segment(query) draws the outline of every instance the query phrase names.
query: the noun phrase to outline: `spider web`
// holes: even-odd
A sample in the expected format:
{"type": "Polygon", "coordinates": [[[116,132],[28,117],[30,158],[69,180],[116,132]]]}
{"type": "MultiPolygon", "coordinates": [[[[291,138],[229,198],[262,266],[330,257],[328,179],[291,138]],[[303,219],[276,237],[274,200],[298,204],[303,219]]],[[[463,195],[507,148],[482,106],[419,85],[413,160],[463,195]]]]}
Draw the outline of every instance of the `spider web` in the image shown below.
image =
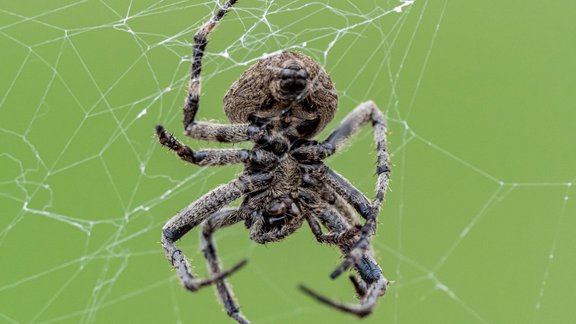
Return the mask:
{"type": "MultiPolygon", "coordinates": [[[[575,299],[573,277],[574,259],[576,156],[574,144],[575,122],[573,81],[575,48],[570,14],[576,4],[566,2],[560,11],[544,4],[523,4],[521,18],[514,3],[460,3],[444,1],[241,1],[212,33],[204,62],[201,119],[224,121],[221,99],[229,85],[248,67],[264,55],[288,49],[304,52],[323,64],[335,82],[340,98],[340,110],[329,130],[358,103],[372,98],[389,119],[389,137],[394,167],[391,185],[374,245],[386,275],[395,282],[366,323],[415,323],[570,322],[575,299]]],[[[159,122],[178,135],[181,129],[181,104],[185,94],[193,34],[218,5],[216,1],[79,1],[1,2],[0,7],[0,171],[0,323],[181,322],[225,322],[227,318],[210,287],[193,295],[183,290],[164,258],[159,242],[162,224],[180,209],[219,184],[233,179],[239,167],[203,168],[186,165],[160,147],[153,136],[153,126],[159,122]]],[[[316,243],[306,226],[283,242],[261,246],[251,243],[241,225],[219,232],[216,238],[223,263],[229,266],[245,257],[250,264],[230,279],[245,315],[256,323],[317,322],[347,323],[356,319],[325,307],[296,291],[300,281],[337,300],[354,301],[351,287],[344,277],[332,282],[327,276],[340,260],[337,250],[316,243]]],[[[366,129],[328,163],[369,195],[373,191],[375,151],[371,131],[366,129]]],[[[198,235],[192,232],[180,242],[200,276],[206,276],[205,263],[198,249],[198,235]]],[[[193,147],[213,147],[219,145],[183,139],[193,147]]]]}

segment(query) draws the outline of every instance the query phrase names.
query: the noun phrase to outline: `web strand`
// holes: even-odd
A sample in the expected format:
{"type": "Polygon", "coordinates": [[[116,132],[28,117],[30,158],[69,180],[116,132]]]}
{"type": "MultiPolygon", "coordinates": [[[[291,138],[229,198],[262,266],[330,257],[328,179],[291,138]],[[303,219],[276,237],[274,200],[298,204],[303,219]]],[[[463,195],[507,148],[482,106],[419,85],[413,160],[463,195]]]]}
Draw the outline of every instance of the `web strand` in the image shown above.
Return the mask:
{"type": "MultiPolygon", "coordinates": [[[[136,320],[187,322],[200,311],[207,320],[222,321],[225,317],[211,291],[191,296],[183,292],[163,258],[159,242],[161,227],[168,218],[212,188],[235,177],[240,168],[201,168],[186,166],[162,150],[154,140],[153,127],[158,121],[178,130],[189,75],[193,35],[221,3],[217,1],[82,1],[62,5],[46,2],[32,8],[5,4],[0,9],[0,43],[7,58],[1,60],[0,116],[0,259],[5,266],[0,272],[0,306],[32,295],[26,309],[0,307],[0,319],[9,323],[103,322],[107,315],[133,313],[136,320]],[[143,318],[142,309],[151,310],[143,318]]],[[[383,318],[395,323],[415,322],[415,314],[432,315],[435,305],[443,304],[444,311],[468,322],[490,323],[531,312],[534,321],[550,319],[548,312],[560,290],[559,270],[567,265],[565,251],[572,224],[574,172],[537,163],[546,153],[530,154],[531,175],[495,166],[504,139],[492,137],[500,112],[483,121],[483,133],[473,133],[478,125],[459,110],[447,113],[443,108],[455,99],[446,95],[438,106],[432,102],[439,83],[450,81],[437,68],[452,70],[436,53],[452,34],[443,29],[459,16],[451,11],[458,7],[447,1],[381,1],[377,4],[354,1],[241,1],[211,33],[202,68],[202,104],[197,119],[225,122],[221,100],[228,86],[249,66],[263,57],[286,50],[301,51],[322,63],[335,81],[341,107],[331,127],[362,101],[375,100],[388,117],[393,167],[390,193],[382,211],[374,248],[387,276],[396,281],[367,322],[379,322],[383,318]],[[484,301],[501,285],[505,295],[519,277],[510,268],[537,280],[521,290],[530,305],[502,316],[484,301]],[[479,280],[484,284],[489,293],[479,291],[479,280]]],[[[304,228],[288,240],[264,247],[251,243],[241,225],[215,236],[225,265],[247,257],[252,262],[232,279],[243,311],[257,323],[301,321],[315,315],[346,323],[349,319],[299,296],[296,283],[314,281],[338,298],[352,301],[352,288],[339,281],[328,281],[328,273],[339,260],[339,252],[318,245],[304,228]]],[[[366,193],[374,186],[373,161],[372,134],[366,130],[327,163],[366,193]]],[[[205,272],[196,233],[184,240],[197,272],[205,272]]],[[[572,138],[573,132],[557,127],[551,142],[572,138]]],[[[207,143],[189,141],[192,148],[207,147],[207,143]]],[[[529,110],[517,114],[519,121],[529,110]]],[[[477,58],[468,58],[471,67],[477,58]]]]}

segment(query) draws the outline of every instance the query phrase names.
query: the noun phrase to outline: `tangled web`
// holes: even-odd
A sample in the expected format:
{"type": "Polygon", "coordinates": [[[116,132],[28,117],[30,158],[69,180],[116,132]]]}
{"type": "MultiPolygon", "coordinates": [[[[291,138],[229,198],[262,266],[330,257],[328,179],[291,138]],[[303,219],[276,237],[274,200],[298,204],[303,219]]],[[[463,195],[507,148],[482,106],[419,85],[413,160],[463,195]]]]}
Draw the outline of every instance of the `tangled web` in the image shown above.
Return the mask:
{"type": "MultiPolygon", "coordinates": [[[[226,317],[210,288],[191,294],[182,288],[164,258],[159,242],[161,225],[176,212],[212,188],[233,178],[239,168],[201,168],[183,164],[156,144],[152,129],[159,121],[178,135],[190,61],[192,35],[218,5],[217,0],[131,1],[83,0],[79,1],[44,1],[33,5],[3,2],[0,6],[0,43],[2,48],[0,98],[0,319],[1,323],[184,322],[224,321],[226,317]]],[[[242,0],[212,34],[204,61],[201,118],[224,122],[221,99],[230,84],[249,66],[265,55],[289,49],[302,52],[317,59],[333,77],[340,97],[340,110],[330,128],[359,103],[372,98],[388,116],[394,165],[392,187],[374,244],[386,276],[396,281],[367,322],[490,322],[544,321],[568,314],[575,297],[564,298],[574,286],[561,280],[575,264],[565,260],[571,238],[575,173],[561,161],[576,161],[574,154],[554,155],[526,169],[527,158],[540,143],[531,137],[532,147],[517,144],[528,132],[509,123],[519,115],[506,116],[499,110],[464,108],[449,76],[458,74],[436,52],[451,46],[439,41],[448,18],[459,15],[446,10],[448,1],[306,1],[242,0]],[[542,165],[553,171],[535,173],[542,165]],[[486,135],[486,119],[494,127],[486,135]]],[[[216,238],[224,264],[230,265],[247,256],[249,265],[230,279],[245,314],[256,323],[311,322],[320,318],[346,324],[351,318],[314,302],[296,290],[297,283],[304,282],[333,298],[353,301],[353,291],[344,278],[333,282],[327,276],[340,259],[337,250],[317,245],[306,226],[285,241],[263,247],[249,241],[245,229],[239,226],[221,231],[216,238]]],[[[370,195],[374,182],[375,149],[368,129],[355,138],[343,153],[330,159],[329,164],[370,195]]],[[[207,275],[195,234],[189,234],[181,243],[201,277],[207,275]]],[[[569,127],[562,124],[551,134],[561,149],[569,146],[569,127]]],[[[206,147],[215,144],[187,141],[192,147],[206,147]]],[[[468,102],[469,107],[482,107],[488,102],[468,102]]],[[[461,67],[475,64],[475,58],[467,58],[461,67]]]]}

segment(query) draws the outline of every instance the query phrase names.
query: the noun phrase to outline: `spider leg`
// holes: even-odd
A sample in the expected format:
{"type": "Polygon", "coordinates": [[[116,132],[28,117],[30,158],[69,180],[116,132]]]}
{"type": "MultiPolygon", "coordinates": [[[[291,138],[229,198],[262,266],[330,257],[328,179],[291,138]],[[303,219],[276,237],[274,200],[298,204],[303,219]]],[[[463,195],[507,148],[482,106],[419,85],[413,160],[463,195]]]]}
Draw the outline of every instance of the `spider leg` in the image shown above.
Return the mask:
{"type": "Polygon", "coordinates": [[[198,122],[194,121],[186,127],[185,132],[186,135],[195,139],[225,143],[237,143],[250,140],[251,139],[250,130],[250,124],[220,124],[209,122],[198,122]]]}
{"type": "Polygon", "coordinates": [[[387,126],[386,121],[384,116],[375,103],[370,100],[359,105],[345,117],[337,128],[330,134],[326,140],[318,144],[303,146],[294,150],[292,154],[295,158],[301,162],[321,161],[336,153],[347,141],[365,125],[370,121],[374,129],[374,137],[377,147],[377,175],[384,173],[389,172],[389,155],[387,149],[387,142],[386,138],[387,126]]]}
{"type": "Polygon", "coordinates": [[[208,42],[208,36],[225,15],[235,4],[238,0],[228,0],[220,7],[215,11],[211,19],[200,27],[193,38],[191,71],[188,92],[182,109],[183,113],[183,124],[186,135],[196,139],[229,143],[236,143],[250,140],[257,141],[262,141],[262,131],[253,127],[249,124],[219,124],[208,122],[196,122],[195,120],[200,104],[200,88],[201,83],[200,76],[202,68],[202,62],[208,42]]]}
{"type": "Polygon", "coordinates": [[[184,129],[187,130],[194,122],[195,117],[199,107],[200,91],[200,75],[202,67],[202,61],[208,41],[207,37],[217,24],[231,8],[235,4],[237,0],[228,0],[226,3],[215,11],[211,19],[200,28],[194,36],[192,64],[188,94],[183,109],[184,120],[183,118],[184,129]]]}
{"type": "MultiPolygon", "coordinates": [[[[349,276],[358,296],[362,301],[358,304],[349,304],[339,303],[332,300],[317,293],[304,285],[298,287],[305,293],[319,301],[327,305],[348,313],[361,317],[367,316],[373,311],[379,297],[385,294],[389,282],[383,275],[381,269],[372,256],[371,248],[370,247],[354,266],[361,278],[360,280],[353,276],[349,276]]],[[[311,228],[318,241],[336,245],[340,247],[341,251],[345,254],[350,250],[350,246],[358,235],[359,230],[355,226],[342,230],[347,220],[337,212],[326,208],[323,212],[317,213],[325,226],[330,230],[329,234],[323,234],[320,225],[314,216],[308,215],[307,220],[311,228]]]]}
{"type": "MultiPolygon", "coordinates": [[[[331,273],[331,277],[335,278],[355,264],[360,260],[370,246],[372,237],[376,230],[377,224],[377,217],[381,202],[376,198],[371,204],[367,198],[348,181],[338,174],[327,168],[324,174],[324,181],[330,186],[343,198],[356,209],[357,212],[366,220],[360,231],[360,237],[349,251],[347,251],[344,261],[331,273]]],[[[384,186],[383,190],[387,189],[384,186]]]]}
{"type": "MultiPolygon", "coordinates": [[[[221,268],[221,262],[218,257],[215,245],[212,238],[213,233],[217,230],[234,224],[243,220],[240,212],[236,209],[227,209],[214,214],[204,222],[201,239],[202,243],[202,248],[204,255],[208,262],[209,270],[214,277],[223,272],[221,268]]],[[[250,323],[240,312],[239,306],[235,300],[231,287],[223,278],[215,283],[218,294],[229,316],[233,318],[239,323],[250,323]]]]}
{"type": "Polygon", "coordinates": [[[184,144],[166,131],[162,125],[157,125],[156,131],[159,142],[164,146],[175,152],[181,159],[187,162],[198,165],[203,166],[227,165],[231,164],[244,163],[249,161],[265,165],[274,164],[277,160],[276,156],[263,150],[253,151],[242,149],[206,149],[198,151],[194,151],[188,146],[184,144]]]}
{"type": "Polygon", "coordinates": [[[364,317],[372,313],[373,310],[379,297],[385,293],[388,283],[388,281],[383,277],[381,277],[369,287],[360,304],[349,304],[336,302],[318,293],[303,285],[298,286],[305,293],[319,301],[327,305],[348,313],[353,314],[359,317],[364,317]]]}
{"type": "Polygon", "coordinates": [[[371,239],[377,227],[377,217],[388,186],[390,175],[390,160],[387,145],[386,133],[387,129],[385,118],[373,101],[363,103],[356,107],[328,137],[323,143],[305,146],[292,152],[292,156],[301,162],[320,161],[336,152],[346,141],[350,137],[358,131],[360,127],[370,122],[374,129],[374,138],[377,148],[377,161],[376,172],[378,177],[375,197],[371,202],[348,181],[321,163],[316,168],[319,172],[315,173],[319,181],[327,183],[350,204],[351,204],[366,221],[362,228],[360,237],[353,248],[349,252],[343,262],[332,272],[331,277],[336,278],[353,265],[361,258],[370,245],[371,239]]]}
{"type": "Polygon", "coordinates": [[[359,298],[363,298],[366,295],[367,291],[366,285],[364,282],[360,282],[354,275],[350,275],[349,278],[351,281],[359,298]]]}
{"type": "MultiPolygon", "coordinates": [[[[325,195],[324,201],[334,208],[334,212],[325,209],[323,212],[319,213],[320,221],[330,230],[331,234],[324,234],[317,230],[321,227],[316,224],[317,233],[314,233],[318,239],[319,235],[326,237],[336,236],[336,240],[330,244],[338,244],[344,242],[348,242],[348,244],[340,244],[341,249],[344,254],[348,253],[350,246],[358,236],[361,226],[359,223],[358,214],[350,212],[350,207],[333,189],[328,186],[324,186],[323,190],[326,194],[325,195]],[[343,237],[342,232],[347,232],[347,238],[343,237]]],[[[383,271],[374,263],[369,262],[366,258],[362,258],[356,265],[356,269],[360,274],[361,278],[359,281],[353,274],[349,277],[359,297],[362,298],[366,293],[366,282],[373,282],[383,271]]],[[[311,228],[314,227],[311,222],[311,228]]]]}
{"type": "MultiPolygon", "coordinates": [[[[319,242],[326,243],[338,246],[344,255],[348,254],[350,250],[354,245],[361,232],[360,226],[349,224],[345,218],[341,215],[339,211],[325,208],[321,211],[316,213],[325,227],[329,229],[330,233],[326,234],[323,233],[320,225],[314,216],[308,216],[307,220],[313,233],[319,242]]],[[[373,253],[370,245],[364,254],[355,264],[356,271],[360,274],[361,282],[352,276],[351,279],[357,291],[360,286],[365,286],[366,283],[370,284],[376,281],[382,275],[382,271],[372,256],[373,253]]],[[[358,294],[361,296],[365,294],[358,294]]]]}
{"type": "Polygon", "coordinates": [[[344,261],[330,275],[333,279],[337,277],[342,273],[358,262],[370,245],[372,236],[376,229],[376,220],[380,205],[381,204],[373,205],[366,196],[357,189],[348,181],[322,163],[307,165],[301,164],[307,174],[315,178],[317,183],[323,183],[327,185],[356,210],[366,221],[361,227],[358,240],[353,245],[350,249],[345,252],[346,254],[344,261]]]}
{"type": "Polygon", "coordinates": [[[338,217],[331,216],[327,213],[318,213],[323,223],[332,224],[338,224],[336,228],[330,227],[330,232],[340,232],[351,226],[359,226],[359,220],[360,221],[358,213],[354,212],[352,206],[341,197],[336,191],[326,184],[317,181],[312,183],[316,188],[316,192],[320,192],[322,201],[337,212],[338,217]],[[344,221],[340,220],[342,217],[344,221]]]}
{"type": "Polygon", "coordinates": [[[190,163],[202,166],[213,165],[226,165],[246,162],[249,158],[250,154],[248,150],[240,149],[211,149],[195,151],[181,142],[172,135],[166,132],[163,126],[159,125],[156,128],[156,133],[160,144],[172,150],[183,160],[190,163]]]}
{"type": "Polygon", "coordinates": [[[206,194],[183,210],[167,222],[164,226],[162,236],[162,244],[167,258],[176,270],[180,280],[186,289],[195,291],[205,286],[221,280],[236,271],[244,265],[246,261],[242,261],[230,269],[219,273],[215,273],[212,277],[205,280],[200,280],[193,275],[190,269],[190,265],[182,251],[176,247],[175,242],[193,228],[225,206],[245,193],[261,189],[269,185],[271,180],[271,176],[267,174],[259,174],[250,176],[243,175],[238,179],[217,188],[206,194]]]}
{"type": "Polygon", "coordinates": [[[341,220],[339,214],[329,209],[327,209],[322,212],[316,213],[321,215],[322,222],[331,232],[328,234],[323,233],[321,226],[316,217],[308,214],[306,219],[312,231],[318,242],[340,246],[340,242],[350,242],[359,232],[341,220]]]}

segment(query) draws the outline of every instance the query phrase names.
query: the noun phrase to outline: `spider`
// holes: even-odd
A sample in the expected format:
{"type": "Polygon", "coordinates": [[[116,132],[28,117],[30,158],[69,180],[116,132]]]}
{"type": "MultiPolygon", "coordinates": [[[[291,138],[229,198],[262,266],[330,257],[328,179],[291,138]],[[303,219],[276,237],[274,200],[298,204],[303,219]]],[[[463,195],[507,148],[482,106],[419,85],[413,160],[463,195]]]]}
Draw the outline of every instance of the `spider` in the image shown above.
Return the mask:
{"type": "Polygon", "coordinates": [[[208,35],[238,0],[228,0],[194,36],[191,78],[183,109],[185,134],[195,139],[224,143],[253,142],[253,149],[207,149],[195,151],[174,137],[160,125],[155,128],[159,143],[175,152],[183,161],[202,166],[217,166],[244,163],[244,169],[237,179],[214,189],[186,207],[164,225],[161,240],[165,254],[185,288],[192,291],[214,284],[228,315],[240,323],[249,323],[241,312],[226,278],[247,264],[245,259],[225,271],[222,267],[212,237],[217,230],[243,221],[250,234],[250,239],[261,244],[278,241],[295,232],[306,221],[318,242],[338,246],[345,260],[329,275],[334,279],[352,267],[360,277],[349,276],[360,300],[358,304],[337,303],[302,285],[300,289],[318,301],[345,312],[363,317],[371,313],[379,297],[384,295],[389,283],[374,258],[371,241],[377,227],[377,217],[389,182],[390,165],[386,139],[387,126],[384,116],[372,101],[362,103],[346,116],[339,126],[322,142],[312,140],[333,118],[337,109],[338,98],[330,77],[318,63],[301,53],[287,51],[264,58],[244,72],[228,91],[224,98],[224,110],[232,124],[220,124],[195,121],[199,107],[201,66],[208,35]],[[371,201],[347,180],[324,164],[323,160],[334,154],[345,142],[363,126],[368,124],[373,126],[377,153],[377,181],[375,198],[371,201]],[[202,224],[201,242],[202,250],[209,266],[210,276],[202,280],[192,273],[186,257],[175,243],[192,229],[202,224]],[[232,202],[240,198],[244,199],[238,208],[225,208],[232,202]],[[360,217],[366,219],[362,225],[360,217]]]}

